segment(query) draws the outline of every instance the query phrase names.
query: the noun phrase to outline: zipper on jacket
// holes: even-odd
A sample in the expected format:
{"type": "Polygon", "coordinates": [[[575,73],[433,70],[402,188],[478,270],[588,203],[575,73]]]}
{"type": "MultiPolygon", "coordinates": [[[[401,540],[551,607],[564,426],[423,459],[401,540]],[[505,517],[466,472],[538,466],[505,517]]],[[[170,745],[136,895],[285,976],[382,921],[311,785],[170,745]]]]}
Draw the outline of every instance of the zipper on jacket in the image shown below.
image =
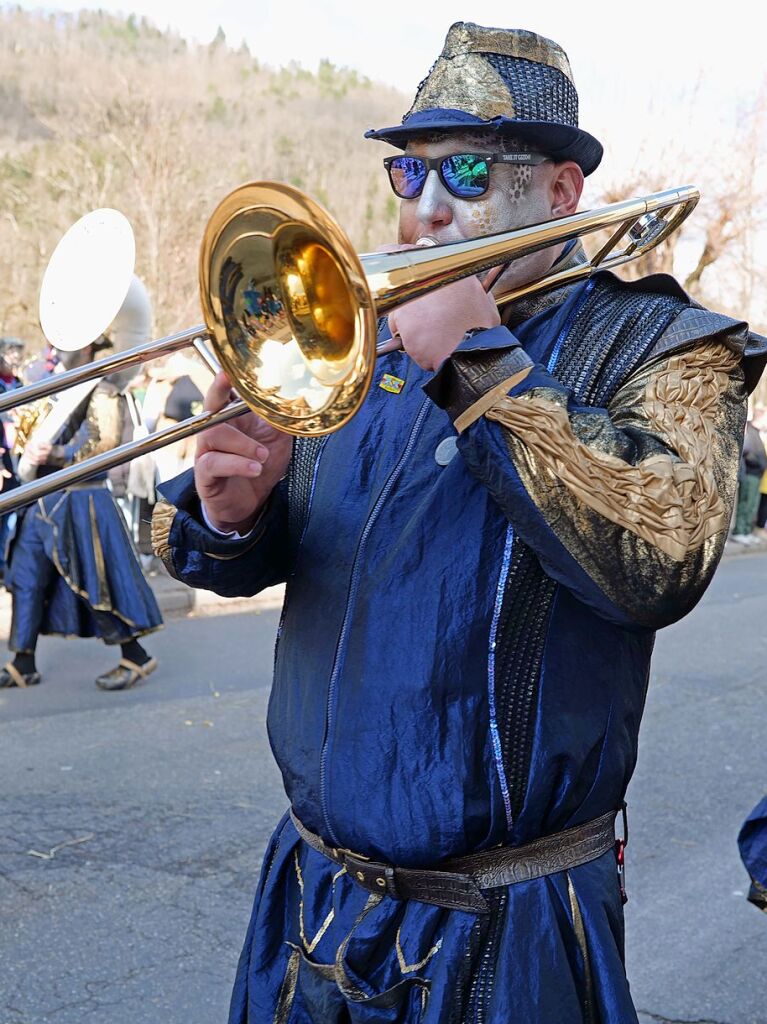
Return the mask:
{"type": "Polygon", "coordinates": [[[340,844],[332,828],[328,808],[326,783],[328,747],[333,725],[333,708],[336,689],[353,606],[358,587],[361,570],[361,557],[368,537],[384,503],[388,497],[404,466],[411,453],[431,402],[427,397],[419,410],[406,445],[400,457],[386,481],[368,517],[359,540],[352,565],[346,604],[331,674],[326,705],[325,728],[320,761],[320,792],[321,808],[327,836],[335,845],[340,844]]]}

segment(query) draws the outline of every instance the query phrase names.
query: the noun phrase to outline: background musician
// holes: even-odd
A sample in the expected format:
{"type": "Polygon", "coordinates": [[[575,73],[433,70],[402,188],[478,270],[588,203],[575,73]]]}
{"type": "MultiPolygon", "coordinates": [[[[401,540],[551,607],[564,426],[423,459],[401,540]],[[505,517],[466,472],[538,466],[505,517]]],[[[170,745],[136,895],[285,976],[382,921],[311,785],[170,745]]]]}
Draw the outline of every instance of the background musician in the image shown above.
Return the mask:
{"type": "MultiPolygon", "coordinates": [[[[240,596],[288,580],[267,725],[291,805],[268,849],[233,993],[230,1021],[397,1022],[401,1024],[637,1022],[623,965],[622,842],[615,846],[614,821],[633,771],[655,630],[679,619],[701,599],[722,552],[732,511],[748,389],[756,383],[766,349],[744,324],[696,307],[673,279],[661,275],[626,285],[611,274],[498,306],[492,293],[582,260],[580,245],[570,242],[483,277],[465,279],[396,309],[380,332],[403,346],[379,360],[370,394],[352,421],[330,437],[292,439],[250,414],[200,435],[195,470],[160,488],[166,499],[155,511],[156,546],[171,572],[192,585],[240,596]]],[[[457,23],[401,124],[367,133],[403,151],[385,164],[400,201],[399,243],[457,241],[568,215],[577,209],[583,182],[602,159],[601,143],[578,127],[577,92],[562,48],[533,33],[457,23]]],[[[227,403],[230,384],[220,376],[206,397],[211,409],[227,403]]]]}
{"type": "MultiPolygon", "coordinates": [[[[12,544],[6,584],[12,595],[13,611],[9,646],[15,656],[0,672],[0,687],[29,686],[42,681],[34,658],[39,634],[88,637],[97,636],[108,645],[119,645],[121,654],[118,665],[96,678],[96,685],[105,690],[124,689],[147,677],[158,666],[139,639],[162,626],[161,615],[152,591],[145,580],[121,512],[103,474],[46,497],[19,513],[20,521],[12,544]]],[[[23,479],[32,479],[123,444],[128,415],[124,390],[130,379],[124,371],[71,389],[38,407],[38,422],[27,425],[18,469],[23,479]]],[[[62,370],[91,361],[97,349],[125,349],[147,339],[151,330],[151,309],[144,285],[134,277],[123,305],[107,336],[74,352],[57,352],[62,370]]]]}
{"type": "MultiPolygon", "coordinates": [[[[24,344],[21,339],[9,336],[0,337],[0,394],[15,390],[22,382],[18,374],[24,355],[24,344]]],[[[0,414],[0,458],[2,462],[2,486],[0,490],[5,492],[19,485],[15,464],[12,454],[15,442],[15,427],[11,413],[0,414]]],[[[0,516],[0,578],[4,577],[6,547],[11,514],[0,516]]]]}

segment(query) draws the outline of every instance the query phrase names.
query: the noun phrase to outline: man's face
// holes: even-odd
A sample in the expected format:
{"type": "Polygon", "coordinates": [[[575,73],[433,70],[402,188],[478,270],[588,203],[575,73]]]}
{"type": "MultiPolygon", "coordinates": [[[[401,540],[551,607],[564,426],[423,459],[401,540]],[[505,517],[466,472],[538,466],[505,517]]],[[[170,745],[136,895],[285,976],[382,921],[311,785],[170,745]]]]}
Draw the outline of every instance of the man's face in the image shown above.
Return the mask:
{"type": "MultiPolygon", "coordinates": [[[[489,191],[474,199],[461,199],[453,195],[442,182],[436,170],[429,172],[420,197],[400,201],[399,242],[413,244],[425,236],[430,236],[440,244],[464,240],[510,230],[551,219],[552,214],[549,184],[551,163],[535,166],[495,164],[491,167],[489,191]]],[[[409,142],[405,151],[406,155],[434,158],[460,153],[489,153],[500,150],[501,139],[491,136],[446,134],[409,142]]],[[[518,261],[502,276],[505,287],[531,279],[546,271],[551,263],[551,255],[536,254],[518,261]]]]}

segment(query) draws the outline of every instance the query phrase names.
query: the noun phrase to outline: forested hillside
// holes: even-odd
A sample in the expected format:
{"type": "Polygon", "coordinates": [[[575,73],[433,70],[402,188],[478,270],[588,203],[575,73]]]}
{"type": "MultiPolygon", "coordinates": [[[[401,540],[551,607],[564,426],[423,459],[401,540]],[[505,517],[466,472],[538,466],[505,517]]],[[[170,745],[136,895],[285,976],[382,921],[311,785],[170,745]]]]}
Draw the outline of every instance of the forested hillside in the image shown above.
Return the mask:
{"type": "Polygon", "coordinates": [[[19,334],[33,344],[38,342],[37,297],[41,277],[53,246],[66,228],[83,213],[100,206],[115,206],[131,219],[137,238],[137,269],[147,283],[154,302],[157,329],[163,333],[198,322],[197,254],[207,217],[224,193],[243,181],[275,178],[298,185],[325,204],[362,251],[395,237],[396,205],[380,164],[388,148],[363,140],[364,128],[399,120],[408,102],[403,96],[323,60],[315,71],[268,67],[268,54],[230,48],[221,34],[210,46],[193,46],[136,18],[121,20],[102,13],[45,16],[5,9],[0,16],[0,332],[19,334]]]}

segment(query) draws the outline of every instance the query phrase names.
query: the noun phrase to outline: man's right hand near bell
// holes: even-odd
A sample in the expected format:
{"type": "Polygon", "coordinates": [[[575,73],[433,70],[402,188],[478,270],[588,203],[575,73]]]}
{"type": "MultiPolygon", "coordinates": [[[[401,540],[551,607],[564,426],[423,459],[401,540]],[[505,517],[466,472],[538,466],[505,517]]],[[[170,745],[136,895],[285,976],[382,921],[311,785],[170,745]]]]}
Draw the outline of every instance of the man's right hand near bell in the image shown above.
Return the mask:
{"type": "MultiPolygon", "coordinates": [[[[195,464],[195,486],[210,525],[222,532],[247,533],[253,526],[261,509],[275,486],[287,471],[292,451],[292,436],[275,428],[251,412],[198,434],[195,464]]],[[[205,397],[205,410],[217,411],[225,407],[231,399],[232,386],[225,374],[219,372],[205,397]]]]}

